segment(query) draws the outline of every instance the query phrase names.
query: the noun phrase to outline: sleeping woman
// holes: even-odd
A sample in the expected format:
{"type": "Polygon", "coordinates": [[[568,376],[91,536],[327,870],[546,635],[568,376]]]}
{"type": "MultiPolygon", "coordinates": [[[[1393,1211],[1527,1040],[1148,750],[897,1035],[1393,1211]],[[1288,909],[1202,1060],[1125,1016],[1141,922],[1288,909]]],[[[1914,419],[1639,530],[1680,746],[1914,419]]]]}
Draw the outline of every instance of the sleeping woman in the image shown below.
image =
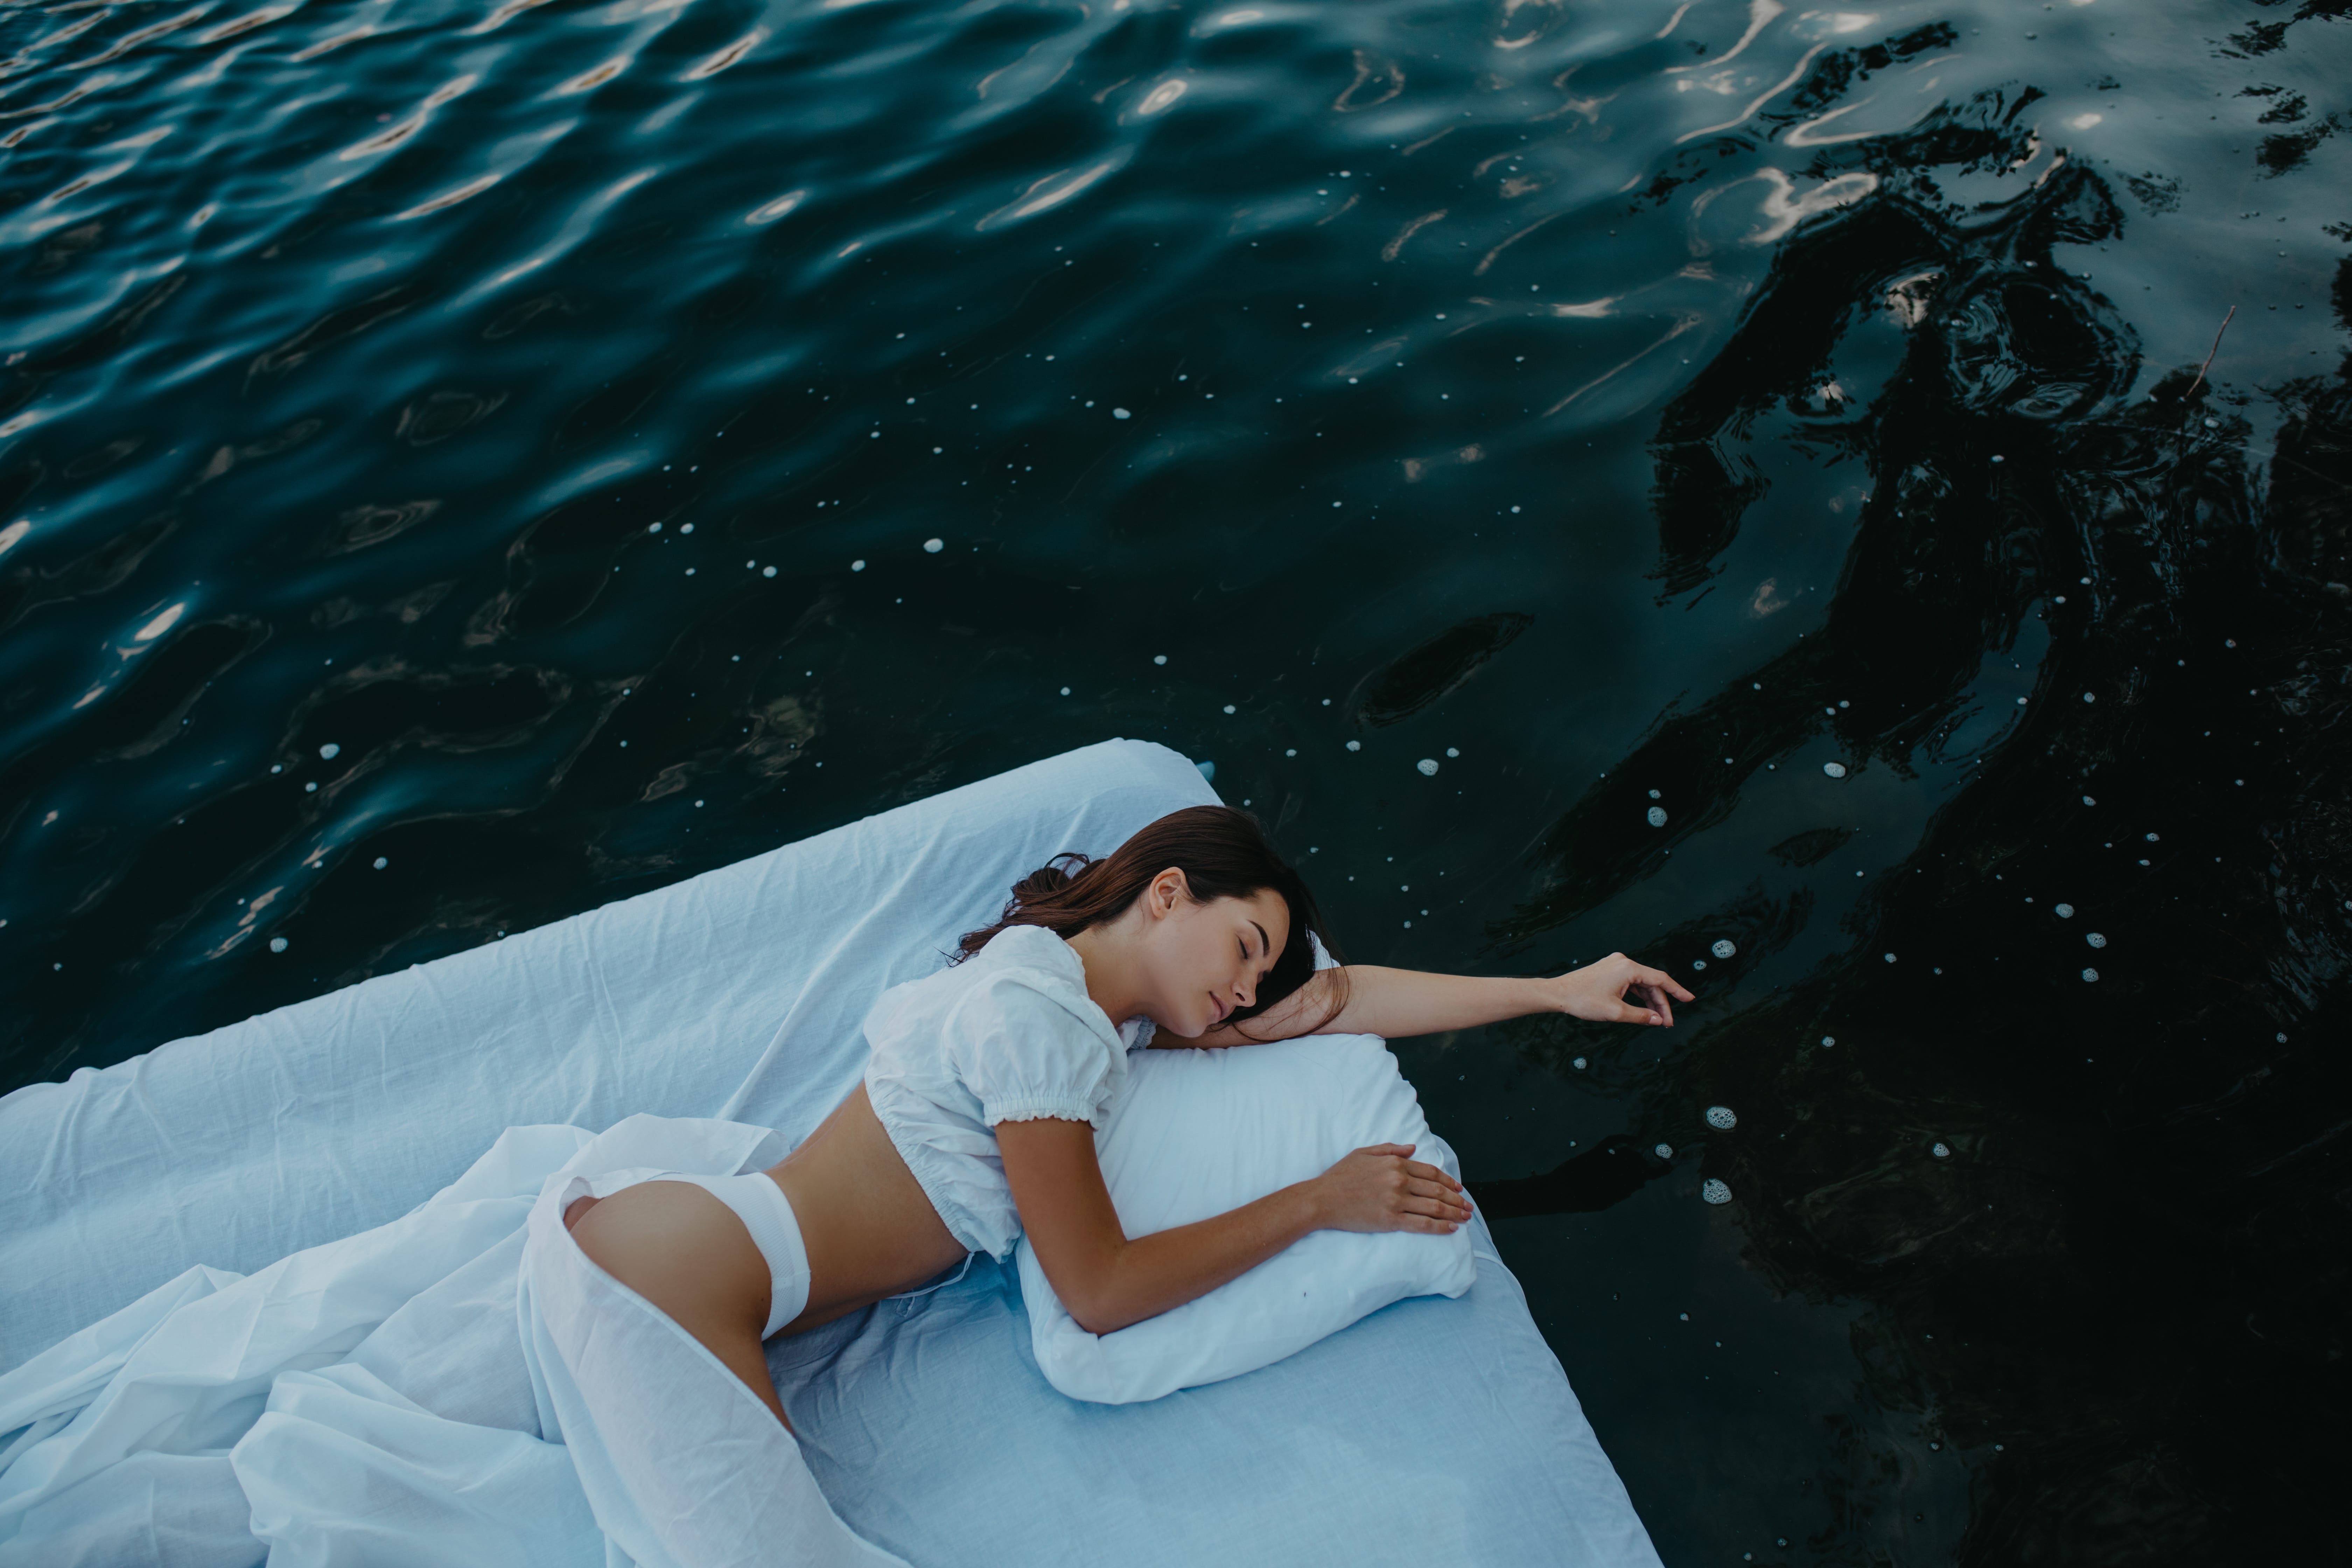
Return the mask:
{"type": "Polygon", "coordinates": [[[562,1218],[586,1258],[674,1321],[729,1369],[788,1427],[761,1350],[764,1338],[805,1330],[914,1287],[975,1251],[1004,1258],[1024,1231],[1070,1316],[1089,1331],[1105,1334],[1193,1300],[1320,1228],[1450,1233],[1471,1215],[1459,1182],[1393,1143],[1357,1149],[1321,1174],[1214,1217],[1137,1238],[1125,1234],[1097,1163],[1095,1137],[1138,1046],[1221,1048],[1328,1031],[1413,1037],[1539,1013],[1665,1027],[1688,993],[1664,973],[1619,954],[1552,979],[1471,978],[1359,965],[1316,971],[1306,931],[1323,932],[1312,895],[1247,814],[1218,805],[1177,810],[1141,829],[1106,859],[1066,855],[1021,882],[996,924],[964,936],[950,968],[885,993],[864,1023],[873,1054],[862,1082],[796,1150],[770,1170],[723,1178],[667,1174],[571,1203],[562,1218]]]}

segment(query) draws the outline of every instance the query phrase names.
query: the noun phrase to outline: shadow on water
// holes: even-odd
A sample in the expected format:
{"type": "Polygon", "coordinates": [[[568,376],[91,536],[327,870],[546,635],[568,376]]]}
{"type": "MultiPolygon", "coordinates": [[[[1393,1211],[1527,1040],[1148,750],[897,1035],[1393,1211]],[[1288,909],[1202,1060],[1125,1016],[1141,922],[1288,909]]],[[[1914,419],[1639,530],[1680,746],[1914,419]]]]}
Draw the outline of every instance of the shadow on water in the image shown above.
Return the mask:
{"type": "MultiPolygon", "coordinates": [[[[1827,748],[1847,773],[1947,772],[1954,792],[1846,918],[1850,951],[1707,1023],[1690,1049],[1658,1058],[1643,1037],[1581,1025],[1520,1026],[1526,1059],[1619,1085],[1641,1105],[1637,1128],[1539,1175],[1476,1184],[1490,1220],[1607,1208],[1667,1170],[1643,1150],[1654,1134],[1705,1148],[1691,1173],[1727,1184],[1747,1263],[1783,1292],[1873,1304],[1854,1343],[1874,1397],[1979,1458],[1963,1562],[2202,1562],[2331,1552],[2307,1500],[2331,1488],[2340,1446],[2318,1439],[2348,1394],[2344,1326],[2352,1320],[2352,1074],[2342,1051],[2352,870],[2352,394],[2342,378],[2297,378],[2270,389],[2283,415],[2263,474],[2243,452],[2244,422],[2187,365],[2129,402],[2138,345],[2107,303],[2053,266],[2052,245],[2096,243],[2118,224],[2116,198],[2093,171],[2064,169],[1991,221],[1901,198],[1899,171],[1937,159],[2014,157],[1991,104],[1974,134],[1892,145],[1880,203],[1790,240],[1736,337],[1659,423],[1660,579],[1669,595],[1707,592],[1755,500],[1756,447],[1797,445],[1824,469],[1866,453],[1875,479],[1820,628],[1658,726],[1541,837],[1542,889],[1489,930],[1508,952],[1527,947],[1664,868],[1670,854],[1731,816],[1758,775],[1827,748]],[[1986,689],[2032,619],[2049,626],[2022,699],[1986,689]],[[1665,827],[1633,835],[1656,780],[1684,781],[1665,827]],[[1737,1105],[1738,1129],[1711,1132],[1694,1107],[1737,1105]]],[[[1786,945],[1811,900],[1773,900],[1759,883],[1746,899],[1646,945],[1663,962],[1729,936],[1747,963],[1786,945]]],[[[1825,822],[1771,847],[1793,869],[1831,858],[1851,839],[1835,784],[1811,791],[1825,822]]],[[[1899,1517],[1901,1484],[1874,1484],[1864,1467],[1845,1505],[1899,1517]]],[[[2333,299],[2352,327],[2352,263],[2333,299]]]]}

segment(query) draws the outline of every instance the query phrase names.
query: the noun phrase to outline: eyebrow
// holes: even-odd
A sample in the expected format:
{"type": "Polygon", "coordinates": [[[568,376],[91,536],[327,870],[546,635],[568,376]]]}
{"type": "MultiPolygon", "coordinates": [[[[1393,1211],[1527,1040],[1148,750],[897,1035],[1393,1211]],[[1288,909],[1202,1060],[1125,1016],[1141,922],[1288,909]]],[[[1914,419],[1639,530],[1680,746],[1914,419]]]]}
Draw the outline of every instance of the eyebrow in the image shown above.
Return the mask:
{"type": "Polygon", "coordinates": [[[1270,954],[1271,949],[1270,940],[1263,926],[1253,919],[1250,923],[1256,929],[1261,939],[1262,944],[1262,953],[1270,954]]]}

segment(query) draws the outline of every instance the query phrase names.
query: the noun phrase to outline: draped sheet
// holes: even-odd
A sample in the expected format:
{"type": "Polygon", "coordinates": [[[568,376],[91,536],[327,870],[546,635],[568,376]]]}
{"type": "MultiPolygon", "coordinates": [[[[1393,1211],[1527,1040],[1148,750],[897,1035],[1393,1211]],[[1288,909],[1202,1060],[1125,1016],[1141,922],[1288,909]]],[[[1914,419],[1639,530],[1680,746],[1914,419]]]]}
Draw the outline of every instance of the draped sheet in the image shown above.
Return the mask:
{"type": "Polygon", "coordinates": [[[1039,1564],[1403,1562],[1655,1564],[1645,1532],[1481,1225],[1477,1282],[1463,1299],[1402,1301],[1266,1370],[1137,1406],[1088,1406],[1055,1394],[1036,1371],[1016,1275],[982,1257],[937,1286],[769,1346],[794,1437],[660,1314],[637,1319],[549,1217],[572,1183],[649,1169],[757,1169],[804,1135],[856,1081],[866,1055],[856,1026],[881,988],[929,971],[958,933],[989,919],[1013,880],[1063,848],[1105,851],[1163,812],[1214,798],[1185,759],[1148,742],[1109,742],[1023,768],[606,908],[0,1100],[0,1563],[476,1563],[506,1568],[678,1561],[1039,1564]]]}

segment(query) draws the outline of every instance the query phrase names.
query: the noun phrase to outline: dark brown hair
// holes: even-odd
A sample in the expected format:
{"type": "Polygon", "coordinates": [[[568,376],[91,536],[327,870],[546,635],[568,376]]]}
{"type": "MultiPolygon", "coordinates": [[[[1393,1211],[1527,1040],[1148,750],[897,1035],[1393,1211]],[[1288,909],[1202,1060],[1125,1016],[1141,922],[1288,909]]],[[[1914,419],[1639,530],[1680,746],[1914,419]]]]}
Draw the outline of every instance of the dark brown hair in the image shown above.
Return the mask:
{"type": "MultiPolygon", "coordinates": [[[[1246,898],[1269,888],[1285,900],[1292,932],[1250,1005],[1229,1014],[1224,1023],[1240,1024],[1295,994],[1314,973],[1311,931],[1338,961],[1338,952],[1305,880],[1276,854],[1256,817],[1248,812],[1217,805],[1180,809],[1145,826],[1105,858],[1067,851],[1017,883],[996,924],[964,934],[950,963],[959,963],[977,953],[1000,931],[1017,925],[1041,925],[1065,939],[1125,914],[1156,876],[1171,868],[1183,871],[1192,901],[1202,904],[1222,898],[1246,898]]],[[[1342,996],[1316,1028],[1328,1025],[1345,1004],[1342,996]]]]}

